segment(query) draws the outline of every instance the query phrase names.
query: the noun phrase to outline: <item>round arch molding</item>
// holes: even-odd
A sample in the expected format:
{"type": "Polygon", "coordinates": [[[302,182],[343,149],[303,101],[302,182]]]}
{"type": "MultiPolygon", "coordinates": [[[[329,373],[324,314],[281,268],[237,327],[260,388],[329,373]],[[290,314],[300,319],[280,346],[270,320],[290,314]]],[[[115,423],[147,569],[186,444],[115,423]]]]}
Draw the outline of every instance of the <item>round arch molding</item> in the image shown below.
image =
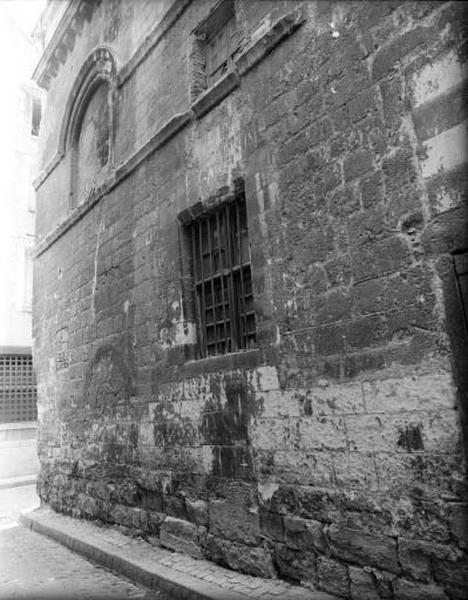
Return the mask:
{"type": "Polygon", "coordinates": [[[114,152],[114,101],[116,90],[117,68],[115,57],[109,48],[101,46],[94,49],[88,56],[81,68],[72,86],[65,109],[59,136],[59,143],[58,154],[62,159],[68,152],[70,156],[70,175],[69,198],[71,209],[78,204],[76,194],[76,182],[79,165],[77,163],[77,148],[82,122],[90,102],[100,86],[105,86],[107,102],[108,128],[108,156],[107,167],[111,168],[113,164],[114,152]]]}
{"type": "Polygon", "coordinates": [[[63,156],[66,152],[70,144],[74,142],[74,137],[79,129],[81,119],[91,96],[99,84],[107,82],[112,93],[115,92],[117,72],[117,67],[115,58],[112,52],[108,47],[101,46],[94,49],[89,55],[82,66],[74,82],[66,104],[61,128],[59,136],[59,154],[63,156]]]}

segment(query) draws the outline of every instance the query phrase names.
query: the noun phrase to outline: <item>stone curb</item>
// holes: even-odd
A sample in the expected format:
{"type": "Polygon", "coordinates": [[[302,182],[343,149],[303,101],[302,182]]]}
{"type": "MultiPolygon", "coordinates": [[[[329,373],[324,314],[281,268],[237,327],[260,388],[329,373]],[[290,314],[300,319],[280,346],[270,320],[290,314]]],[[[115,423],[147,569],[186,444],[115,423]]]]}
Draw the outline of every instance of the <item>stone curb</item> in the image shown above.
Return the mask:
{"type": "MultiPolygon", "coordinates": [[[[145,556],[146,560],[136,557],[130,548],[120,545],[115,545],[102,538],[105,534],[99,532],[102,529],[87,522],[81,533],[77,527],[70,527],[67,523],[67,517],[54,513],[52,519],[50,510],[41,508],[30,512],[25,511],[20,514],[20,523],[33,531],[51,538],[73,551],[114,572],[151,589],[157,588],[181,600],[245,600],[250,597],[258,598],[259,594],[251,593],[245,589],[241,592],[234,589],[229,589],[208,581],[198,578],[157,562],[157,558],[151,561],[151,556],[145,556]],[[95,527],[95,532],[85,534],[86,530],[95,527]]],[[[314,592],[298,587],[289,591],[281,590],[281,584],[271,581],[272,589],[261,596],[265,599],[272,598],[306,600],[338,600],[334,596],[321,592],[314,592]]]]}
{"type": "Polygon", "coordinates": [[[138,564],[138,561],[132,560],[124,551],[113,548],[112,553],[105,543],[100,544],[95,541],[89,542],[77,536],[73,536],[67,533],[58,526],[54,527],[41,521],[35,511],[20,514],[20,522],[29,529],[53,539],[73,551],[115,572],[150,588],[158,588],[167,593],[176,595],[182,600],[245,600],[245,596],[229,593],[225,595],[225,591],[189,576],[183,575],[179,572],[161,565],[155,564],[151,570],[138,564]]]}
{"type": "Polygon", "coordinates": [[[13,478],[6,478],[0,479],[0,489],[5,489],[28,485],[36,484],[37,480],[37,474],[32,474],[13,478]]]}

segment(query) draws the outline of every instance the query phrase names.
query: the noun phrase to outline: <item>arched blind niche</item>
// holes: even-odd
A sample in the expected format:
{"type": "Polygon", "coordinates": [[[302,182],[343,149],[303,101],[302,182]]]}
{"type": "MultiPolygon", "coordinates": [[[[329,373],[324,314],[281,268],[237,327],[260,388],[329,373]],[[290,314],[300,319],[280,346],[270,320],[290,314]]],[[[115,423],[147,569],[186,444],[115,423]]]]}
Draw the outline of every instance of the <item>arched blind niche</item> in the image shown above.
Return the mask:
{"type": "Polygon", "coordinates": [[[116,62],[110,50],[106,48],[97,48],[88,57],[81,69],[71,91],[65,113],[64,125],[60,135],[60,155],[66,155],[70,165],[70,208],[74,208],[86,201],[95,192],[106,179],[113,165],[114,111],[114,101],[116,85],[116,62]]]}
{"type": "Polygon", "coordinates": [[[109,94],[108,83],[102,82],[96,89],[90,98],[85,110],[73,145],[72,184],[73,205],[81,204],[99,186],[108,170],[109,160],[111,129],[110,125],[109,94]]]}

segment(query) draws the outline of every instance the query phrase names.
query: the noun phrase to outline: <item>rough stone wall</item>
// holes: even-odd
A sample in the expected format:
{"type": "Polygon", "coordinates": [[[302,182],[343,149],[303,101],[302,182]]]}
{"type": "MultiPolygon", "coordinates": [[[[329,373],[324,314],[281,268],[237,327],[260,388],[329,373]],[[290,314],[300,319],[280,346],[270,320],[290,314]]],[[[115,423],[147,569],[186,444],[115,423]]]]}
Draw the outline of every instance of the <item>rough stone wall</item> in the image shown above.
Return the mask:
{"type": "MultiPolygon", "coordinates": [[[[138,531],[154,543],[258,575],[283,578],[350,598],[462,599],[468,590],[466,485],[463,434],[467,401],[467,347],[450,254],[468,249],[466,195],[466,2],[236,2],[247,46],[270,31],[278,18],[302,7],[306,20],[241,76],[239,85],[200,118],[194,117],[93,204],[53,242],[42,247],[35,268],[35,356],[39,389],[41,498],[57,510],[138,531]],[[258,350],[196,361],[186,360],[185,345],[193,342],[193,325],[184,319],[177,214],[243,178],[245,182],[258,328],[258,350]]],[[[114,147],[116,167],[136,151],[175,113],[190,110],[190,34],[215,2],[191,2],[130,77],[118,87],[114,147]]],[[[136,50],[138,27],[115,21],[115,27],[97,31],[103,15],[119,3],[102,1],[51,85],[47,129],[54,140],[54,98],[65,98],[83,61],[99,39],[115,52],[119,66],[130,56],[129,29],[136,50]]],[[[43,240],[66,215],[67,154],[38,188],[38,236],[43,240]]]]}

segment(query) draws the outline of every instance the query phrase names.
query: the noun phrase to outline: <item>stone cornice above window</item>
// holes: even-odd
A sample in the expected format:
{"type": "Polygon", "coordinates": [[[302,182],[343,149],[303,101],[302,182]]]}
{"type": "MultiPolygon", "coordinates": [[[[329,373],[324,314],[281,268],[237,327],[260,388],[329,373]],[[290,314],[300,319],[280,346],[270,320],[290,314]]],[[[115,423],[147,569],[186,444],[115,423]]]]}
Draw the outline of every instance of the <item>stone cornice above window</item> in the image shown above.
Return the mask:
{"type": "Polygon", "coordinates": [[[57,75],[60,65],[64,63],[69,52],[73,50],[76,37],[81,31],[85,22],[91,20],[95,8],[99,6],[102,0],[70,0],[69,4],[62,17],[49,43],[45,49],[33,74],[33,78],[40,87],[47,90],[52,79],[57,75]]]}
{"type": "Polygon", "coordinates": [[[301,6],[280,18],[264,33],[257,38],[251,41],[249,45],[235,58],[234,63],[239,75],[242,76],[257,64],[283,40],[290,35],[299,27],[303,24],[307,17],[306,11],[301,6]]]}
{"type": "Polygon", "coordinates": [[[232,67],[217,81],[207,89],[203,90],[198,89],[192,102],[191,107],[197,118],[200,118],[220,102],[234,89],[240,84],[241,78],[264,58],[279,44],[303,24],[308,16],[304,8],[300,7],[279,18],[263,33],[251,41],[234,59],[232,67]]]}

